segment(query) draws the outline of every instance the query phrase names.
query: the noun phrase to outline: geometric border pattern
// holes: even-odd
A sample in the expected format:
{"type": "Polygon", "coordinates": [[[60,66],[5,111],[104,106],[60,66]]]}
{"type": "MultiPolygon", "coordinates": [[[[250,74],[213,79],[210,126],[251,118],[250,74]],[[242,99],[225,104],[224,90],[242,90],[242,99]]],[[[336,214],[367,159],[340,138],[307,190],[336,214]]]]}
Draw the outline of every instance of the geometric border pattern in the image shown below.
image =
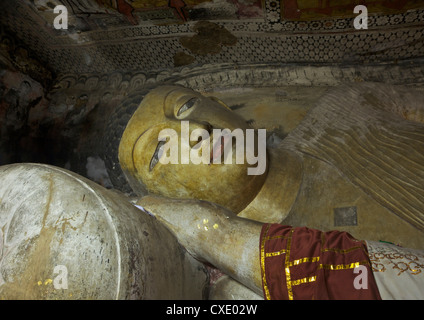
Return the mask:
{"type": "MultiPolygon", "coordinates": [[[[209,64],[255,64],[259,63],[312,64],[381,64],[393,63],[400,60],[419,59],[424,57],[424,10],[414,10],[406,13],[381,16],[369,15],[368,30],[355,30],[351,19],[339,19],[308,21],[280,21],[280,1],[265,1],[265,19],[221,21],[216,22],[238,38],[234,46],[223,46],[218,54],[208,54],[204,56],[195,56],[195,60],[190,66],[209,64]]],[[[58,32],[48,25],[35,29],[34,25],[42,26],[41,18],[21,0],[1,4],[3,24],[37,54],[55,73],[108,73],[118,71],[139,71],[156,73],[168,69],[179,70],[174,67],[174,55],[178,52],[191,53],[180,44],[180,36],[193,35],[192,29],[194,22],[182,24],[160,25],[147,24],[69,34],[62,32],[58,32]]]]}

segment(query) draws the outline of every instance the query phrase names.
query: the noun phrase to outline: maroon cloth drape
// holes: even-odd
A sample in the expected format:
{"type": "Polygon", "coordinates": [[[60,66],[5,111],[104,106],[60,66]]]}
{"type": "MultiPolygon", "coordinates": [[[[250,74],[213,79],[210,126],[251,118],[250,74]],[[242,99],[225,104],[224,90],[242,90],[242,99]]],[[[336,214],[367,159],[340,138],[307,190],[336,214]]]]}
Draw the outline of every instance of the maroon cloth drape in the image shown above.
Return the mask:
{"type": "Polygon", "coordinates": [[[279,299],[298,300],[315,299],[319,300],[334,299],[381,299],[373,274],[368,254],[366,243],[355,239],[349,233],[336,231],[325,232],[304,227],[295,228],[278,224],[263,224],[260,240],[260,260],[262,272],[262,282],[265,299],[279,299]]]}

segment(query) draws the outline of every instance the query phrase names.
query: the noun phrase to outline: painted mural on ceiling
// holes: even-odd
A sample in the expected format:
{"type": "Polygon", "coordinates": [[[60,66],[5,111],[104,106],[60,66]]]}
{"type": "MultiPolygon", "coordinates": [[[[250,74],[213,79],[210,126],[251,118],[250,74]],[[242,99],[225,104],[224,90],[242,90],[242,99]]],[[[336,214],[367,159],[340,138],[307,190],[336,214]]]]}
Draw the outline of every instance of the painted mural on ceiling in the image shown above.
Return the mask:
{"type": "Polygon", "coordinates": [[[424,8],[424,1],[408,0],[364,0],[362,1],[352,0],[280,0],[281,12],[281,19],[286,20],[302,21],[335,18],[348,18],[354,16],[353,11],[354,7],[359,4],[366,6],[369,14],[394,14],[403,13],[412,9],[420,9],[424,8]]]}
{"type": "MultiPolygon", "coordinates": [[[[213,64],[242,63],[306,63],[310,64],[333,63],[351,64],[358,63],[385,63],[410,59],[419,59],[423,57],[424,44],[423,39],[424,9],[406,9],[414,4],[410,0],[380,1],[381,9],[407,11],[401,14],[369,14],[369,30],[354,30],[353,18],[335,18],[329,15],[327,19],[305,20],[302,15],[297,22],[281,18],[281,14],[287,7],[280,7],[282,0],[250,1],[258,14],[249,15],[236,10],[235,0],[191,0],[184,0],[183,14],[187,13],[187,23],[181,18],[176,7],[169,7],[179,3],[168,1],[155,1],[150,4],[146,1],[90,0],[17,0],[13,1],[0,1],[1,23],[5,36],[2,45],[6,47],[9,64],[23,71],[29,65],[23,57],[36,57],[57,74],[76,73],[105,73],[123,70],[150,72],[159,72],[177,67],[213,64]],[[69,10],[69,30],[54,29],[53,22],[57,15],[52,8],[63,3],[69,10]],[[224,6],[217,7],[220,2],[232,8],[232,16],[242,17],[225,19],[224,11],[216,11],[216,19],[203,18],[200,14],[196,16],[192,13],[207,5],[206,12],[212,16],[212,7],[221,10],[224,6]],[[127,11],[117,5],[124,3],[130,5],[127,11]],[[16,49],[21,47],[28,49],[24,54],[16,49]],[[131,24],[131,16],[136,20],[137,25],[131,24]],[[20,39],[21,44],[15,43],[15,38],[20,39]]],[[[318,5],[332,7],[336,1],[285,0],[284,4],[303,4],[302,10],[311,10],[318,5]]],[[[33,73],[42,75],[36,79],[46,78],[37,69],[33,73]]],[[[350,4],[352,0],[341,0],[336,2],[350,4]]],[[[247,1],[236,0],[240,4],[247,4],[247,1]]],[[[424,0],[415,3],[424,6],[424,0]]],[[[371,4],[377,1],[363,0],[371,4]]]]}
{"type": "Polygon", "coordinates": [[[124,22],[128,24],[137,25],[147,22],[151,22],[163,24],[172,23],[183,23],[189,21],[210,20],[253,19],[264,18],[264,0],[162,0],[158,1],[148,0],[29,0],[37,11],[46,12],[46,14],[59,4],[65,5],[69,12],[81,20],[86,22],[86,26],[79,29],[82,30],[101,28],[124,22]]]}
{"type": "MultiPolygon", "coordinates": [[[[132,0],[131,5],[135,11],[140,11],[165,10],[173,9],[174,15],[183,21],[212,18],[221,18],[221,17],[234,19],[253,18],[263,17],[262,0],[184,0],[174,0],[156,1],[150,0],[146,1],[142,0],[132,0]]],[[[111,0],[102,0],[106,2],[111,0]]]]}

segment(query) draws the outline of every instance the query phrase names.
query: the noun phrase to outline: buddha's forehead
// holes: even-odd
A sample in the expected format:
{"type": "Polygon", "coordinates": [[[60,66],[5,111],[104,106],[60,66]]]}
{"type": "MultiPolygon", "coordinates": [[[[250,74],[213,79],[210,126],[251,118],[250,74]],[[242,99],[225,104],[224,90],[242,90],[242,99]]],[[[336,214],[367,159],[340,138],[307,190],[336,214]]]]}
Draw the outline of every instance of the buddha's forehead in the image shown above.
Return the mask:
{"type": "Polygon", "coordinates": [[[133,115],[132,120],[128,125],[137,121],[137,126],[141,126],[148,127],[164,121],[164,118],[174,119],[174,108],[183,104],[193,97],[202,97],[202,95],[191,89],[178,86],[161,86],[152,90],[144,97],[139,106],[133,115]]]}
{"type": "Polygon", "coordinates": [[[173,87],[168,87],[168,91],[167,91],[165,96],[164,97],[164,104],[167,105],[172,105],[177,103],[177,104],[185,100],[185,99],[197,96],[198,97],[202,96],[201,94],[191,89],[182,87],[175,86],[173,87]]]}
{"type": "Polygon", "coordinates": [[[148,108],[151,107],[155,108],[155,105],[160,105],[163,107],[166,105],[171,105],[179,102],[184,99],[188,97],[198,96],[202,96],[201,94],[189,88],[178,86],[161,86],[154,89],[147,94],[143,100],[148,100],[150,105],[144,106],[148,108]]]}

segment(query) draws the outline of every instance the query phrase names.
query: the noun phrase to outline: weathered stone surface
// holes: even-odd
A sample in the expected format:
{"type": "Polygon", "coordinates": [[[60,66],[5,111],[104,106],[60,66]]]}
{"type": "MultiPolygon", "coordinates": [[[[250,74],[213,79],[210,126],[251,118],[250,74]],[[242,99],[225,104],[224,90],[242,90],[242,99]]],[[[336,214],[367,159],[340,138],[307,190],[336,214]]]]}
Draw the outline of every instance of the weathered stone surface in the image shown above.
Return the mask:
{"type": "Polygon", "coordinates": [[[0,299],[200,299],[207,277],[202,265],[187,255],[170,232],[154,218],[136,208],[125,198],[69,171],[46,165],[32,164],[17,164],[0,167],[0,281],[0,299]],[[63,281],[67,282],[67,289],[62,288],[63,281]],[[57,271],[56,266],[68,273],[57,271]]]}

